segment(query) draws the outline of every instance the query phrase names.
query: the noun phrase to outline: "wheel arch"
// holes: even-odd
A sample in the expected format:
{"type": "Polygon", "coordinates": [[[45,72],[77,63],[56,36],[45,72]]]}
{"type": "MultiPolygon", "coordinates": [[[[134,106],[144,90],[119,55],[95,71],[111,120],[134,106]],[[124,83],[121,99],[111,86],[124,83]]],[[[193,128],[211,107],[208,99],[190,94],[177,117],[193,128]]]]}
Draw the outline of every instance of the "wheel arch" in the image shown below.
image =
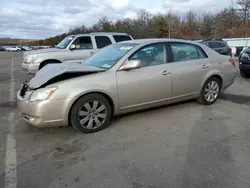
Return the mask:
{"type": "Polygon", "coordinates": [[[220,80],[221,88],[223,88],[223,75],[219,72],[215,72],[208,74],[203,81],[200,87],[200,91],[201,91],[203,87],[207,80],[211,78],[211,77],[215,77],[220,80]]]}
{"type": "Polygon", "coordinates": [[[45,64],[49,62],[62,63],[60,60],[56,59],[47,59],[43,61],[42,61],[39,66],[39,69],[45,64]]]}
{"type": "Polygon", "coordinates": [[[89,92],[81,94],[74,99],[70,104],[67,110],[66,115],[67,119],[66,122],[69,126],[70,124],[70,118],[69,118],[72,108],[74,105],[80,98],[90,94],[99,94],[105,97],[109,102],[111,106],[112,112],[112,116],[114,116],[116,107],[114,101],[111,97],[111,96],[106,93],[102,91],[93,91],[89,92]]]}

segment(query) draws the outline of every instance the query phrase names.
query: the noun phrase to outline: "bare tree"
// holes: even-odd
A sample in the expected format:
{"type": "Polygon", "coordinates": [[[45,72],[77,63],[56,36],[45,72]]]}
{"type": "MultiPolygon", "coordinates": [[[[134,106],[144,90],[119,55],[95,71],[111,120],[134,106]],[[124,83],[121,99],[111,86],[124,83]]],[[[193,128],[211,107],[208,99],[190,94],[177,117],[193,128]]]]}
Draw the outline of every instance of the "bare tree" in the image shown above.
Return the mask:
{"type": "Polygon", "coordinates": [[[237,2],[238,8],[235,9],[236,12],[237,10],[238,15],[240,15],[244,24],[245,25],[246,25],[248,20],[249,20],[250,16],[250,0],[238,0],[237,2]]]}
{"type": "Polygon", "coordinates": [[[109,32],[112,31],[112,22],[107,19],[109,18],[106,17],[104,17],[100,19],[99,20],[98,24],[101,31],[109,32]]]}
{"type": "Polygon", "coordinates": [[[66,33],[40,41],[35,41],[39,44],[56,44],[67,35],[80,33],[101,32],[103,31],[108,32],[114,31],[115,32],[124,32],[133,36],[133,38],[156,38],[167,37],[171,38],[194,39],[198,39],[212,37],[246,37],[250,32],[250,0],[238,0],[237,8],[227,8],[215,14],[189,11],[184,16],[181,16],[172,12],[159,13],[153,15],[145,10],[140,10],[135,18],[131,19],[128,18],[115,21],[111,21],[106,17],[100,18],[98,22],[92,25],[92,27],[78,26],[73,29],[71,29],[66,33]]]}

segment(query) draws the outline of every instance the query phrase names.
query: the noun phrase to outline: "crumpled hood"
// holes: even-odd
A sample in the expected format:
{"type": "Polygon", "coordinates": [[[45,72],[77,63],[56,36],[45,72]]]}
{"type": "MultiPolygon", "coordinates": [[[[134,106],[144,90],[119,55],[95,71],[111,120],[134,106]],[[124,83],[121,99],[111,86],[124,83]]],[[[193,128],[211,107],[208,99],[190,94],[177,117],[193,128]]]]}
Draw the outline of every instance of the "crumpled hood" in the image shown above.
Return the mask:
{"type": "Polygon", "coordinates": [[[29,55],[38,54],[54,52],[65,51],[65,49],[51,48],[49,48],[47,49],[34,50],[30,51],[24,53],[24,56],[29,55]]]}
{"type": "Polygon", "coordinates": [[[101,72],[106,71],[106,69],[96,68],[98,67],[93,67],[85,65],[77,64],[48,64],[36,73],[36,74],[28,83],[29,87],[35,89],[40,87],[45,84],[52,79],[56,77],[60,76],[64,74],[71,73],[85,73],[90,72],[88,73],[101,72]]]}

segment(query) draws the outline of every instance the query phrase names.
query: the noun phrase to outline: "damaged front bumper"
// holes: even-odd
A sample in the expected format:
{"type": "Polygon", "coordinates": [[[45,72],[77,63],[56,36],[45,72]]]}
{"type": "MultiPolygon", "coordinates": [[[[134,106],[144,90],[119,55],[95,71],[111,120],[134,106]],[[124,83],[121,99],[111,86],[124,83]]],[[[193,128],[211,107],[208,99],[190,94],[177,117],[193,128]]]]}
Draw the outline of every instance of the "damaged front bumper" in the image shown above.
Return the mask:
{"type": "Polygon", "coordinates": [[[17,104],[21,118],[30,124],[31,124],[37,127],[52,127],[63,126],[67,126],[67,116],[66,116],[64,111],[63,110],[64,101],[66,101],[62,99],[60,100],[50,100],[40,101],[30,102],[29,99],[33,91],[23,91],[24,86],[23,85],[19,91],[18,90],[17,97],[17,104]]]}

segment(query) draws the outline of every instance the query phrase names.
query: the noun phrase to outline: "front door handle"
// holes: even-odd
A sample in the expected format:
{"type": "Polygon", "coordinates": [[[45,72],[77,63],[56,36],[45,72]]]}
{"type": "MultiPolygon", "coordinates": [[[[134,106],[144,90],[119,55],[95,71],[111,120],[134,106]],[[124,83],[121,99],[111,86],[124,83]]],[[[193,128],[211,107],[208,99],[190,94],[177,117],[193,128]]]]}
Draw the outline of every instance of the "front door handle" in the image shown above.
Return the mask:
{"type": "Polygon", "coordinates": [[[206,69],[209,68],[209,65],[202,65],[202,69],[206,69]]]}
{"type": "Polygon", "coordinates": [[[162,75],[168,75],[172,73],[170,72],[166,70],[162,72],[162,75]]]}

